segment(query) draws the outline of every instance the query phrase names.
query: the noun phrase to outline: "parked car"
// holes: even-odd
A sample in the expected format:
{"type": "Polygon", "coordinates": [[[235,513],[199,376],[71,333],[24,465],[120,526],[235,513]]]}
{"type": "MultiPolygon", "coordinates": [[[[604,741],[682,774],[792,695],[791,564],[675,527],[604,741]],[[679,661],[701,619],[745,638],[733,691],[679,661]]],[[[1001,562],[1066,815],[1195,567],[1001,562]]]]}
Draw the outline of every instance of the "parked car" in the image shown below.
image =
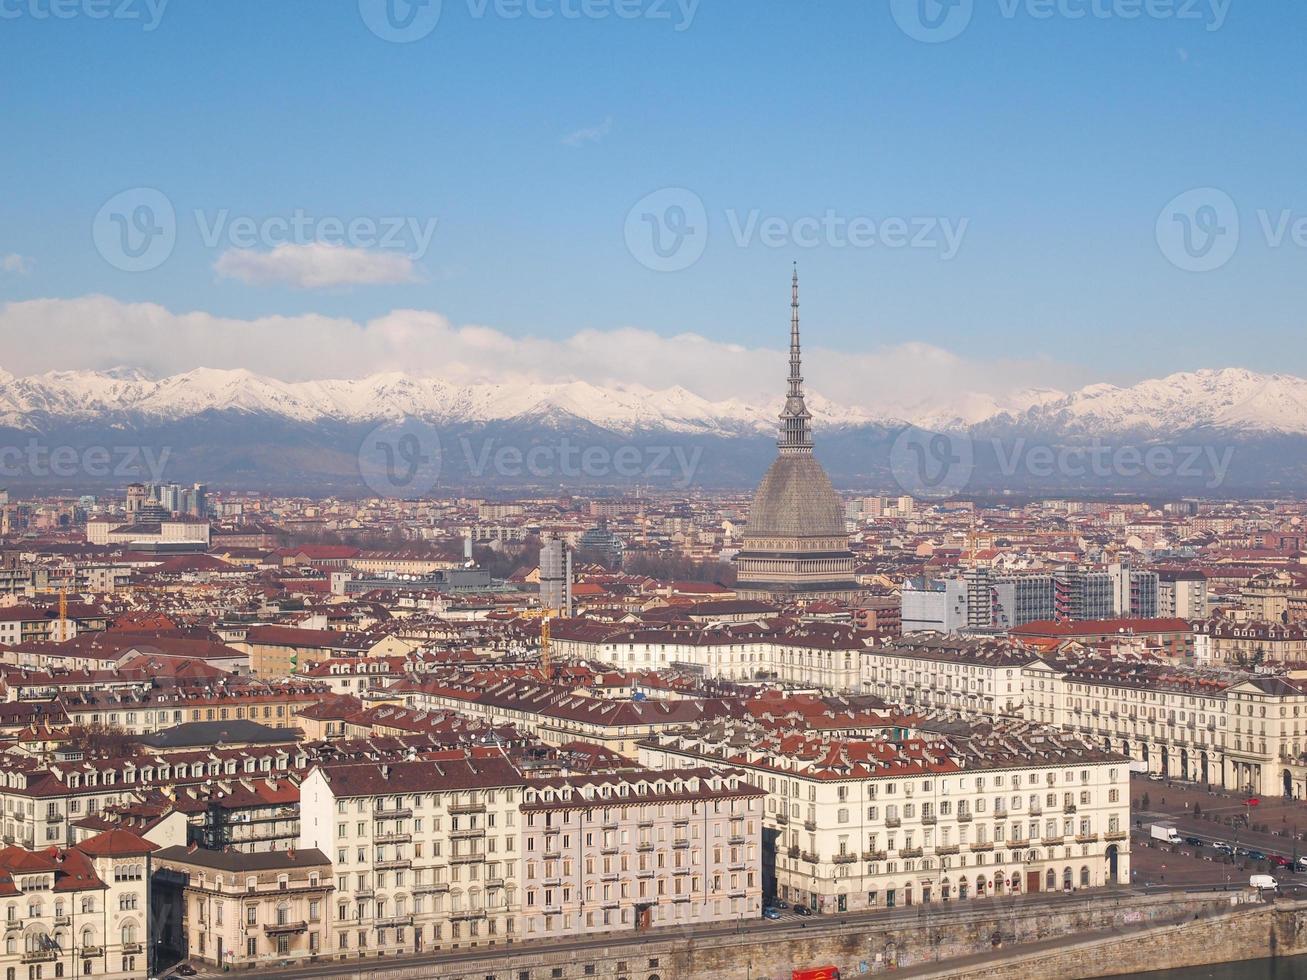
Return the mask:
{"type": "Polygon", "coordinates": [[[1294,870],[1301,873],[1303,872],[1307,872],[1307,856],[1299,856],[1294,864],[1294,870]]]}
{"type": "Polygon", "coordinates": [[[786,900],[779,898],[775,898],[770,903],[771,906],[777,909],[784,910],[790,908],[789,904],[786,900]]]}
{"type": "Polygon", "coordinates": [[[195,976],[198,972],[196,968],[187,963],[184,963],[177,967],[174,973],[179,976],[190,977],[195,976]]]}
{"type": "Polygon", "coordinates": [[[1267,890],[1274,892],[1278,892],[1278,886],[1276,880],[1270,875],[1253,874],[1250,878],[1249,886],[1260,891],[1267,890]]]}
{"type": "Polygon", "coordinates": [[[808,906],[801,904],[795,904],[793,907],[793,911],[798,915],[803,917],[812,916],[812,911],[808,906]]]}
{"type": "Polygon", "coordinates": [[[1203,841],[1199,838],[1195,836],[1188,836],[1184,838],[1186,844],[1197,847],[1203,846],[1203,841]]]}
{"type": "Polygon", "coordinates": [[[1248,859],[1255,861],[1261,861],[1266,860],[1266,856],[1264,852],[1254,849],[1252,849],[1247,852],[1248,859]]]}
{"type": "Polygon", "coordinates": [[[1233,855],[1238,857],[1247,856],[1250,854],[1249,849],[1239,845],[1236,845],[1232,851],[1233,855]]]}
{"type": "Polygon", "coordinates": [[[781,912],[776,908],[768,906],[763,909],[763,918],[771,920],[777,920],[781,918],[781,912]]]}
{"type": "Polygon", "coordinates": [[[1166,778],[1162,773],[1149,773],[1148,778],[1153,781],[1162,781],[1166,778]]]}
{"type": "Polygon", "coordinates": [[[1280,855],[1272,855],[1268,858],[1274,866],[1286,868],[1291,867],[1293,862],[1289,859],[1280,855]]]}
{"type": "Polygon", "coordinates": [[[1214,850],[1222,854],[1233,854],[1233,848],[1227,843],[1220,841],[1214,841],[1211,846],[1214,850]]]}

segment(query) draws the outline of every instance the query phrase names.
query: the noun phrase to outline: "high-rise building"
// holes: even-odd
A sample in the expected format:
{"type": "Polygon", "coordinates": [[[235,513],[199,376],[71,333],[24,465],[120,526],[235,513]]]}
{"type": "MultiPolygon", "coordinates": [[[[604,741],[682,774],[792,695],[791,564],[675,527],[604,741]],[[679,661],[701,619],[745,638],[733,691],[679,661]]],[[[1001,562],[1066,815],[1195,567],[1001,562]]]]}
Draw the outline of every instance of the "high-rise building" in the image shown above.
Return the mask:
{"type": "Polygon", "coordinates": [[[572,585],[572,554],[565,541],[558,536],[551,536],[544,541],[541,548],[539,564],[540,570],[540,599],[542,608],[561,611],[563,616],[569,617],[573,616],[572,585]]]}
{"type": "Polygon", "coordinates": [[[772,600],[833,598],[846,599],[856,595],[855,561],[849,547],[843,504],[813,452],[811,417],[804,398],[799,329],[799,295],[797,271],[793,277],[788,393],[780,418],[781,426],[778,454],[755,493],[742,549],[737,558],[737,593],[743,598],[772,600]]]}

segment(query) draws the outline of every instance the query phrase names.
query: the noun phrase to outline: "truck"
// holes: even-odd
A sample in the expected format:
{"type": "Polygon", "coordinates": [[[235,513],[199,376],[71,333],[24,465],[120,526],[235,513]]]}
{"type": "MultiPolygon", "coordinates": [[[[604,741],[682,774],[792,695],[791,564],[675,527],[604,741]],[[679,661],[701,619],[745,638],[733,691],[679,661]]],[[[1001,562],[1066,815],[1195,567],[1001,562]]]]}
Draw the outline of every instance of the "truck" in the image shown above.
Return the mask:
{"type": "Polygon", "coordinates": [[[1173,844],[1181,843],[1182,839],[1176,830],[1174,826],[1166,824],[1151,824],[1151,839],[1173,844]]]}
{"type": "Polygon", "coordinates": [[[791,980],[840,980],[840,970],[834,966],[821,967],[797,970],[793,970],[791,980]]]}

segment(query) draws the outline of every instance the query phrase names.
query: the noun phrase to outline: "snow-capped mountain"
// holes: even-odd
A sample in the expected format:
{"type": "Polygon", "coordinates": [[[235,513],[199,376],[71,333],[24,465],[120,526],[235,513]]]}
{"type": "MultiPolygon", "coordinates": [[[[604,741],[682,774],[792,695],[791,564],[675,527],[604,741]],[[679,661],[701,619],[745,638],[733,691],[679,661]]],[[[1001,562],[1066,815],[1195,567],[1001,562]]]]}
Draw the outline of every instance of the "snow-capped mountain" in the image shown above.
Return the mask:
{"type": "MultiPolygon", "coordinates": [[[[0,373],[0,426],[35,430],[52,421],[175,421],[215,411],[269,416],[295,422],[371,422],[409,417],[434,423],[577,420],[617,433],[662,430],[679,433],[710,432],[723,434],[773,431],[781,403],[755,405],[736,400],[713,402],[679,387],[655,390],[639,386],[601,386],[579,381],[555,384],[453,384],[437,379],[392,373],[351,380],[286,382],[242,370],[198,369],[155,381],[127,368],[102,372],[66,371],[22,378],[0,373]]],[[[827,425],[859,425],[879,421],[867,412],[833,405],[816,395],[811,403],[827,425]]]]}
{"type": "MultiPolygon", "coordinates": [[[[156,380],[128,367],[98,372],[66,371],[22,378],[0,372],[0,446],[93,447],[169,459],[169,478],[226,484],[360,492],[361,455],[382,422],[416,418],[436,428],[441,456],[440,479],[445,486],[588,486],[599,482],[655,485],[670,472],[668,458],[679,460],[684,478],[705,486],[752,486],[773,458],[779,401],[710,400],[678,386],[663,389],[587,383],[462,384],[392,372],[359,379],[287,382],[241,370],[200,369],[156,380]],[[568,471],[567,454],[579,446],[597,452],[598,472],[568,471]],[[554,462],[528,472],[511,462],[527,453],[554,462]],[[635,471],[617,472],[618,451],[639,460],[635,471]]],[[[965,392],[905,406],[848,407],[810,393],[819,456],[837,483],[850,487],[914,490],[902,467],[925,458],[902,433],[909,424],[957,439],[949,456],[969,460],[965,485],[974,490],[1212,493],[1233,489],[1307,490],[1307,380],[1226,368],[1178,374],[1129,386],[1092,385],[1068,394],[1047,389],[1020,390],[1000,397],[965,392]],[[1109,451],[1161,446],[1160,465],[1142,470],[1128,461],[1105,472],[1089,472],[1074,453],[1104,442],[1109,451]],[[1063,459],[1069,461],[1050,470],[1040,459],[1063,459]]],[[[62,475],[61,488],[76,489],[92,477],[115,487],[146,474],[89,472],[89,468],[62,475]]],[[[56,478],[36,465],[0,471],[5,482],[49,485],[56,478]]],[[[932,436],[927,460],[942,458],[932,436]]]]}
{"type": "MultiPolygon", "coordinates": [[[[307,423],[327,420],[352,423],[411,417],[435,423],[576,420],[618,433],[662,430],[679,433],[772,433],[781,401],[751,403],[739,400],[712,401],[678,386],[659,390],[630,385],[602,386],[580,381],[552,384],[453,384],[434,378],[391,373],[357,379],[287,382],[241,370],[198,369],[156,381],[128,367],[99,372],[65,371],[19,378],[0,371],[0,426],[19,429],[39,428],[50,421],[177,421],[210,412],[235,412],[307,423]]],[[[1230,368],[1177,374],[1124,387],[1096,383],[1069,394],[1049,389],[1025,389],[1000,397],[963,391],[948,399],[877,411],[837,405],[813,393],[808,400],[818,428],[912,425],[939,431],[959,431],[982,425],[1006,424],[1071,435],[1172,434],[1198,429],[1253,433],[1307,434],[1307,379],[1230,368]]]]}

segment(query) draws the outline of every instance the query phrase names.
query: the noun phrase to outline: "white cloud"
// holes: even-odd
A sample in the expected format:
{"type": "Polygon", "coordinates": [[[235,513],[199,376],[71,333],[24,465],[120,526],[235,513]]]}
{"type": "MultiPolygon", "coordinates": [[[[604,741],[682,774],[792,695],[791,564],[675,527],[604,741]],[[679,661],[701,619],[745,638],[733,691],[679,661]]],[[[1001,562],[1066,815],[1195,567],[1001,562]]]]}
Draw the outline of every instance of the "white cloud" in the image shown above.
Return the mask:
{"type": "MultiPolygon", "coordinates": [[[[456,383],[483,382],[583,381],[664,389],[679,385],[709,400],[774,398],[783,393],[787,366],[784,348],[743,347],[688,333],[669,337],[635,327],[581,331],[565,338],[515,337],[485,325],[455,325],[435,311],[396,310],[365,323],[321,315],[227,318],[201,312],[176,313],[153,303],[127,303],[104,296],[12,302],[0,308],[0,337],[24,339],[7,345],[2,368],[20,376],[58,369],[107,369],[126,364],[160,377],[201,367],[241,368],[289,381],[359,377],[382,372],[426,373],[456,383]]],[[[834,402],[902,417],[928,406],[937,412],[1004,398],[1010,391],[1028,386],[1063,387],[1084,382],[1064,365],[1042,361],[975,361],[927,344],[911,343],[858,353],[819,348],[810,341],[803,364],[810,389],[834,402]]]]}
{"type": "Polygon", "coordinates": [[[5,273],[24,276],[30,274],[34,265],[34,260],[15,253],[10,253],[0,256],[0,270],[5,273]]]}
{"type": "Polygon", "coordinates": [[[613,119],[610,115],[597,125],[582,128],[566,134],[561,138],[561,142],[565,145],[577,147],[589,143],[600,143],[610,132],[613,125],[613,119]]]}
{"type": "Polygon", "coordinates": [[[266,252],[250,249],[228,249],[218,259],[213,268],[220,277],[236,279],[251,285],[287,285],[301,289],[318,289],[359,285],[395,284],[415,281],[417,273],[412,259],[406,255],[321,243],[294,244],[283,243],[266,252]]]}

